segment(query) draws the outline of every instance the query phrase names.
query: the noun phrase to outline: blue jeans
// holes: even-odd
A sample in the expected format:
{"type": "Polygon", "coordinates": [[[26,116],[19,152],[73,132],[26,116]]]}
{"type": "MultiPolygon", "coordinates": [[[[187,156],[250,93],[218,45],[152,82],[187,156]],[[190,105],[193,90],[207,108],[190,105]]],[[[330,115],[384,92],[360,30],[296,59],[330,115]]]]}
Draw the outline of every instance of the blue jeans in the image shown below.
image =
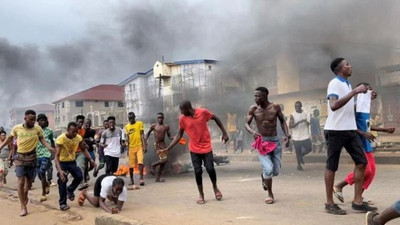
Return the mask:
{"type": "Polygon", "coordinates": [[[399,214],[400,214],[400,199],[396,201],[393,206],[394,210],[399,214]]]}
{"type": "Polygon", "coordinates": [[[42,157],[37,159],[37,173],[40,180],[47,175],[46,174],[46,173],[51,163],[50,158],[42,157]]]}
{"type": "Polygon", "coordinates": [[[77,165],[75,161],[71,161],[73,162],[60,162],[61,169],[64,171],[66,180],[63,182],[60,177],[59,173],[57,173],[58,179],[59,196],[60,196],[59,202],[60,206],[62,205],[66,205],[67,203],[67,196],[70,197],[74,197],[74,192],[82,180],[84,178],[80,169],[77,165]],[[73,180],[69,186],[67,188],[68,178],[68,173],[70,173],[74,179],[73,180]]]}
{"type": "Polygon", "coordinates": [[[266,137],[262,136],[264,141],[274,142],[278,145],[277,146],[274,151],[266,155],[263,155],[259,154],[259,159],[262,166],[264,179],[268,179],[273,177],[274,176],[278,176],[280,171],[281,165],[282,152],[281,147],[279,140],[279,137],[276,136],[272,137],[266,137]]]}

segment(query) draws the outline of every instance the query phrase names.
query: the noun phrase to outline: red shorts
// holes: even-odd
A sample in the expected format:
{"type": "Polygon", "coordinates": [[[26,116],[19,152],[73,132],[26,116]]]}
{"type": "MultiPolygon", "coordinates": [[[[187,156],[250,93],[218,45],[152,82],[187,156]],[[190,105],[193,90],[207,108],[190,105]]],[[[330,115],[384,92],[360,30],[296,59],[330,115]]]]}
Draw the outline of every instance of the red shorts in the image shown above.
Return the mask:
{"type": "MultiPolygon", "coordinates": [[[[367,162],[368,162],[365,169],[364,176],[363,188],[364,190],[368,189],[368,188],[372,182],[376,172],[376,165],[374,155],[371,151],[370,153],[365,153],[366,159],[367,157],[367,162]]],[[[346,182],[351,185],[354,183],[354,172],[350,172],[345,179],[346,182]]]]}

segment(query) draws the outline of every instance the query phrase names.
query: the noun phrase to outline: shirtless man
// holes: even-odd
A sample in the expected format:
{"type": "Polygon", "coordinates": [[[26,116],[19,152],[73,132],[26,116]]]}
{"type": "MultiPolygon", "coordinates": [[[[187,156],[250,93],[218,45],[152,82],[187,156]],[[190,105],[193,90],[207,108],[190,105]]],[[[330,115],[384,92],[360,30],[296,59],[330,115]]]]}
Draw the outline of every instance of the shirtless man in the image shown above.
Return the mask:
{"type": "Polygon", "coordinates": [[[278,176],[281,165],[281,158],[282,154],[276,127],[277,127],[277,119],[279,119],[283,131],[286,136],[283,141],[283,145],[288,146],[290,137],[287,125],[284,119],[284,116],[279,105],[269,102],[268,97],[269,92],[267,88],[263,87],[258,87],[255,91],[254,95],[256,104],[251,106],[247,115],[247,122],[245,126],[246,130],[253,135],[255,139],[261,136],[263,141],[275,143],[275,149],[271,152],[265,155],[263,155],[260,151],[259,158],[263,168],[262,179],[262,183],[264,190],[268,190],[268,196],[265,201],[268,204],[276,203],[274,197],[272,190],[272,176],[278,176]],[[251,125],[253,118],[255,119],[258,132],[252,129],[251,125]]]}
{"type": "Polygon", "coordinates": [[[167,147],[164,140],[165,136],[165,134],[167,134],[169,139],[173,141],[173,138],[170,133],[170,129],[168,125],[164,123],[164,115],[161,111],[157,115],[157,117],[158,123],[156,123],[152,124],[150,129],[147,133],[146,135],[146,139],[147,141],[152,131],[154,131],[155,138],[154,147],[154,148],[159,157],[159,160],[151,165],[151,172],[154,176],[155,174],[155,170],[157,166],[160,166],[159,169],[155,182],[165,182],[165,180],[160,178],[165,165],[167,162],[167,154],[163,153],[160,154],[156,151],[164,149],[167,147]]]}

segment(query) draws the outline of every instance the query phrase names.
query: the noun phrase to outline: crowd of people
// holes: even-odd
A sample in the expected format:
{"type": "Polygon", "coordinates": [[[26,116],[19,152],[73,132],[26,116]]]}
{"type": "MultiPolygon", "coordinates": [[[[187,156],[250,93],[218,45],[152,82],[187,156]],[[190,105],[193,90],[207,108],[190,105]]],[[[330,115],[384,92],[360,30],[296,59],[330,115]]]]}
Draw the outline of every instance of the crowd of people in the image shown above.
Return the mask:
{"type": "MultiPolygon", "coordinates": [[[[15,163],[15,173],[18,180],[18,195],[21,206],[20,216],[27,216],[28,193],[36,176],[40,179],[42,187],[41,201],[46,201],[52,182],[53,158],[57,171],[60,210],[69,210],[68,201],[75,201],[75,190],[79,188],[78,204],[82,206],[86,200],[92,205],[110,213],[119,213],[127,200],[128,190],[136,190],[145,185],[144,176],[144,155],[147,151],[148,145],[147,141],[153,132],[155,136],[154,147],[159,159],[151,165],[151,172],[156,178],[155,182],[165,182],[161,175],[168,160],[168,154],[182,139],[185,132],[189,138],[189,149],[199,196],[196,204],[205,204],[202,175],[204,166],[210,178],[216,200],[221,200],[223,196],[217,184],[217,175],[214,168],[213,151],[208,124],[213,119],[222,132],[222,141],[226,143],[230,139],[220,119],[206,108],[193,108],[190,101],[186,100],[179,105],[180,111],[178,131],[175,136],[171,135],[169,126],[164,123],[164,113],[157,113],[157,120],[145,135],[143,122],[137,120],[133,112],[128,113],[128,122],[123,129],[116,126],[115,116],[110,116],[103,122],[104,128],[98,131],[91,128],[91,121],[82,115],[77,116],[75,122],[68,123],[66,132],[55,138],[52,130],[48,128],[48,120],[45,114],[37,114],[32,110],[26,110],[25,115],[25,122],[14,127],[7,138],[5,130],[0,130],[0,185],[7,183],[7,168],[15,163]],[[127,147],[130,182],[127,188],[124,180],[114,175],[118,168],[123,147],[127,147]],[[93,196],[87,190],[90,170],[96,178],[93,196]],[[139,186],[135,184],[134,173],[135,166],[139,169],[139,186]],[[107,198],[116,205],[112,208],[105,203],[107,198]],[[105,167],[104,174],[97,177],[99,170],[105,167]],[[172,142],[167,146],[165,142],[166,135],[172,142]],[[99,166],[96,163],[95,148],[97,150],[99,166]]],[[[261,177],[262,187],[268,193],[264,203],[275,204],[275,198],[272,188],[272,179],[280,174],[282,151],[282,146],[288,147],[291,139],[296,152],[297,170],[303,170],[304,156],[313,150],[321,152],[324,144],[327,149],[325,180],[326,195],[325,212],[342,216],[347,213],[334,202],[334,195],[339,201],[344,202],[342,191],[345,186],[354,184],[354,197],[351,206],[353,210],[366,213],[366,224],[380,225],[400,216],[400,200],[379,215],[373,201],[364,198],[363,194],[372,182],[376,172],[375,161],[371,143],[376,137],[370,131],[393,133],[396,129],[371,126],[370,121],[371,100],[375,99],[378,93],[367,83],[362,83],[353,89],[348,79],[352,74],[352,66],[343,58],[337,58],[331,62],[331,69],[335,76],[330,82],[327,89],[328,115],[324,129],[324,139],[320,127],[318,110],[314,110],[312,117],[303,112],[301,101],[295,102],[295,112],[291,114],[288,126],[281,105],[270,102],[268,98],[269,92],[266,87],[257,87],[254,92],[255,104],[248,110],[245,128],[255,139],[253,146],[257,150],[262,169],[261,177]],[[338,183],[334,183],[335,176],[339,163],[342,148],[346,149],[355,163],[354,171],[338,183]],[[257,128],[251,126],[254,119],[257,128]],[[279,129],[282,137],[278,135],[279,129]]],[[[237,147],[243,151],[243,133],[239,130],[236,135],[237,147]]]]}

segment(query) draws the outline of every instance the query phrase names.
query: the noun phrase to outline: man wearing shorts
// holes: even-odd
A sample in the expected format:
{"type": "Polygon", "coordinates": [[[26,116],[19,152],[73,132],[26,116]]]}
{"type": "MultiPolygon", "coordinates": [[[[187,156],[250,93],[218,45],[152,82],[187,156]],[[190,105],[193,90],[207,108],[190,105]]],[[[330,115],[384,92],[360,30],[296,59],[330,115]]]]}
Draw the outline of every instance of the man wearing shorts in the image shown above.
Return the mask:
{"type": "Polygon", "coordinates": [[[43,135],[43,129],[39,126],[35,125],[36,119],[36,112],[32,110],[27,110],[25,113],[25,123],[18,125],[14,126],[12,130],[11,134],[3,143],[0,147],[0,152],[3,147],[5,147],[15,139],[13,138],[18,138],[17,145],[17,155],[14,161],[16,166],[15,169],[16,175],[18,179],[18,194],[20,201],[21,207],[21,211],[20,216],[26,216],[28,213],[26,205],[28,204],[28,192],[32,185],[32,183],[36,173],[36,167],[37,161],[36,152],[36,148],[39,141],[50,151],[55,151],[46,141],[43,135]]]}
{"type": "Polygon", "coordinates": [[[94,187],[94,194],[93,196],[87,193],[87,190],[83,190],[80,195],[77,203],[81,206],[83,205],[86,198],[89,202],[89,203],[96,207],[100,207],[101,208],[108,213],[115,214],[119,213],[122,209],[123,205],[127,200],[127,189],[124,185],[124,181],[122,178],[118,178],[110,174],[102,174],[96,181],[94,187]],[[117,207],[111,208],[104,203],[107,198],[114,203],[117,207]]]}
{"type": "Polygon", "coordinates": [[[168,138],[173,141],[173,138],[170,133],[170,129],[168,125],[164,123],[164,115],[161,111],[157,115],[157,117],[158,123],[156,123],[152,124],[150,129],[147,133],[146,138],[147,141],[152,131],[154,131],[155,138],[154,139],[154,148],[157,154],[158,154],[159,160],[151,165],[151,172],[154,176],[155,174],[155,170],[157,166],[160,166],[156,178],[155,182],[164,182],[165,180],[161,178],[162,172],[166,163],[167,163],[167,154],[165,153],[160,153],[160,154],[156,151],[161,150],[166,148],[165,140],[165,134],[167,134],[168,138]]]}
{"type": "Polygon", "coordinates": [[[140,185],[142,186],[144,185],[143,172],[143,164],[144,154],[147,150],[146,147],[146,143],[144,135],[144,127],[142,121],[137,121],[134,113],[129,111],[128,116],[129,123],[125,125],[125,132],[127,136],[127,140],[129,148],[128,152],[129,162],[129,168],[131,183],[128,185],[132,185],[132,190],[139,189],[134,183],[134,169],[138,164],[140,175],[140,185]]]}
{"type": "Polygon", "coordinates": [[[362,186],[364,178],[364,173],[367,162],[362,145],[361,141],[356,132],[357,129],[354,108],[354,96],[359,93],[364,93],[368,91],[366,85],[361,85],[352,90],[351,85],[347,79],[352,75],[352,68],[348,62],[343,58],[336,58],[331,63],[330,67],[332,71],[336,76],[330,82],[327,89],[328,109],[328,116],[324,130],[327,147],[327,157],[325,175],[326,201],[325,206],[325,211],[332,214],[341,215],[346,214],[346,210],[341,209],[333,200],[333,190],[335,174],[338,168],[341,151],[343,147],[345,148],[352,158],[355,164],[354,174],[355,192],[352,205],[352,209],[357,211],[364,212],[374,210],[367,203],[363,203],[362,196],[362,186]]]}

